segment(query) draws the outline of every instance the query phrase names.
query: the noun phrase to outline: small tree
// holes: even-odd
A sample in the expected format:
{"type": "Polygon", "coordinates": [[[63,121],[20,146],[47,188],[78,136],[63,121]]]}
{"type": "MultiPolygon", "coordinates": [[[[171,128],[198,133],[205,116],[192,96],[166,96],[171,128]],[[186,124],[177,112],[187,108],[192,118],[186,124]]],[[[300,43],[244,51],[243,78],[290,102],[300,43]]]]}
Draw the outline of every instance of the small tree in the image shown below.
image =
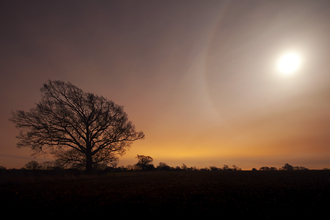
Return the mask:
{"type": "Polygon", "coordinates": [[[212,171],[218,171],[219,169],[215,166],[211,166],[208,168],[212,171]]]}
{"type": "Polygon", "coordinates": [[[167,171],[171,169],[171,167],[165,163],[164,162],[160,162],[158,166],[157,167],[158,170],[167,170],[167,171]]]}
{"type": "Polygon", "coordinates": [[[33,170],[40,170],[42,167],[43,166],[36,161],[32,160],[33,161],[28,162],[25,166],[26,169],[33,170]]]}
{"type": "Polygon", "coordinates": [[[263,166],[265,167],[262,167],[258,170],[263,171],[269,171],[269,167],[267,166],[263,166]]]}
{"type": "Polygon", "coordinates": [[[135,165],[139,168],[143,170],[146,170],[147,168],[151,168],[154,166],[151,164],[153,160],[153,158],[149,156],[139,155],[137,155],[138,163],[135,165]]]}
{"type": "Polygon", "coordinates": [[[287,163],[282,167],[282,170],[288,170],[289,171],[294,170],[293,166],[287,163]]]}
{"type": "Polygon", "coordinates": [[[236,171],[241,171],[241,168],[240,168],[235,165],[233,165],[233,170],[236,171]]]}
{"type": "Polygon", "coordinates": [[[87,171],[91,171],[94,165],[101,162],[106,162],[115,155],[123,155],[130,146],[133,141],[144,138],[143,132],[136,132],[133,124],[128,119],[127,115],[124,111],[122,106],[117,105],[113,102],[101,96],[97,96],[91,93],[86,93],[81,90],[70,83],[65,83],[61,81],[49,81],[41,87],[42,96],[42,100],[33,108],[29,112],[21,111],[13,112],[10,120],[15,123],[17,128],[21,129],[17,138],[20,140],[17,145],[19,147],[30,147],[35,154],[44,153],[48,150],[58,156],[63,156],[64,160],[71,159],[79,160],[79,164],[84,165],[87,171]]]}
{"type": "Polygon", "coordinates": [[[181,170],[188,170],[188,167],[183,163],[181,167],[181,170]]]}

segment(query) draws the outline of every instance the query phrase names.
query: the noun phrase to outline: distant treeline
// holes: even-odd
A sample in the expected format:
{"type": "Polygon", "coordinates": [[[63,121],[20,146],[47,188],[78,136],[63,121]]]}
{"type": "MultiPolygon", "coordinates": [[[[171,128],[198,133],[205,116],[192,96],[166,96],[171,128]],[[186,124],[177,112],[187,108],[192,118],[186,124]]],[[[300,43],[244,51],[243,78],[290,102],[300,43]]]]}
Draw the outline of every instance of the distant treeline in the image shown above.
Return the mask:
{"type": "MultiPolygon", "coordinates": [[[[242,171],[242,169],[234,165],[230,168],[227,164],[222,167],[210,166],[205,168],[189,167],[184,164],[181,166],[172,167],[161,161],[157,167],[150,163],[144,164],[138,163],[134,165],[130,165],[117,167],[116,164],[111,166],[98,166],[94,167],[94,171],[114,171],[118,172],[129,171],[242,171]]],[[[72,166],[68,167],[60,164],[55,161],[44,162],[40,163],[36,161],[30,161],[23,167],[18,170],[69,170],[73,171],[75,170],[80,171],[84,171],[84,167],[76,167],[72,166]]],[[[293,166],[287,163],[280,168],[264,166],[259,168],[252,168],[252,171],[279,171],[284,170],[288,171],[309,170],[308,168],[301,166],[293,166]]],[[[0,166],[0,171],[7,170],[6,167],[0,166]]],[[[324,170],[328,170],[328,168],[324,168],[324,170]]]]}

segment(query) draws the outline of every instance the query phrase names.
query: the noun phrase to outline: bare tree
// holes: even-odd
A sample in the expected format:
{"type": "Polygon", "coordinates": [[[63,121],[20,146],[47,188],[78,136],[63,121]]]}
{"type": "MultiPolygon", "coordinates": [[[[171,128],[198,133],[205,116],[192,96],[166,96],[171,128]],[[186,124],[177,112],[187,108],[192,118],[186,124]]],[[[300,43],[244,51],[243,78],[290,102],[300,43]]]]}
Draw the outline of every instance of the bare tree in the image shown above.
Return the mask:
{"type": "Polygon", "coordinates": [[[138,163],[135,165],[138,167],[142,169],[142,170],[146,170],[151,164],[153,160],[153,158],[149,156],[141,155],[137,155],[138,163]]]}
{"type": "Polygon", "coordinates": [[[157,167],[158,170],[171,170],[171,167],[165,163],[164,162],[160,162],[158,166],[157,167]]]}
{"type": "Polygon", "coordinates": [[[181,170],[187,170],[189,168],[183,163],[181,167],[181,170]]]}
{"type": "Polygon", "coordinates": [[[211,166],[208,168],[212,171],[218,171],[219,169],[215,166],[211,166]]]}
{"type": "Polygon", "coordinates": [[[176,166],[175,169],[175,170],[180,171],[181,170],[180,166],[176,166]]]}
{"type": "Polygon", "coordinates": [[[43,166],[36,161],[32,160],[33,161],[28,162],[25,166],[26,169],[33,170],[40,170],[42,167],[43,166]]]}
{"type": "Polygon", "coordinates": [[[235,165],[231,165],[233,166],[233,170],[236,171],[241,171],[241,168],[240,168],[235,165]]]}
{"type": "Polygon", "coordinates": [[[258,170],[263,171],[269,171],[269,167],[267,166],[263,166],[265,167],[262,167],[258,170]]]}
{"type": "Polygon", "coordinates": [[[229,166],[225,164],[223,167],[223,170],[230,170],[229,166]]]}
{"type": "Polygon", "coordinates": [[[15,123],[20,132],[17,137],[19,140],[17,147],[30,147],[35,154],[44,153],[52,153],[65,159],[79,160],[81,164],[84,164],[87,171],[91,171],[94,165],[103,161],[107,161],[115,155],[123,155],[130,146],[133,141],[144,138],[144,132],[136,132],[134,126],[125,113],[122,106],[117,105],[101,96],[97,96],[91,93],[86,93],[81,90],[70,83],[65,83],[62,81],[52,81],[50,80],[41,87],[42,96],[42,100],[33,108],[29,112],[21,111],[12,112],[12,116],[10,120],[15,123]]]}
{"type": "Polygon", "coordinates": [[[293,170],[294,170],[293,166],[287,163],[282,167],[282,170],[290,170],[288,171],[293,170]]]}

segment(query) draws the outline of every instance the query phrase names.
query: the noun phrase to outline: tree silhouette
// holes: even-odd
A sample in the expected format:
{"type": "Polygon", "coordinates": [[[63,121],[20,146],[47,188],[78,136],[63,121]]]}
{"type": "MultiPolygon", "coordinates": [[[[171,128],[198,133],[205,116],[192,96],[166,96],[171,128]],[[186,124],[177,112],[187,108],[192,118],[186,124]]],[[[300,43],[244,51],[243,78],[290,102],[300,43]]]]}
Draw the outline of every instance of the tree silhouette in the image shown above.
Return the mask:
{"type": "Polygon", "coordinates": [[[36,161],[32,160],[33,161],[28,162],[25,166],[26,169],[33,170],[38,170],[42,168],[42,165],[40,164],[36,161]]]}
{"type": "Polygon", "coordinates": [[[215,166],[211,166],[208,168],[212,171],[218,171],[220,169],[215,166]]]}
{"type": "Polygon", "coordinates": [[[271,169],[267,166],[264,166],[259,169],[261,171],[269,171],[271,169]]]}
{"type": "Polygon", "coordinates": [[[233,165],[233,170],[236,171],[241,171],[241,168],[240,168],[235,165],[233,165]]]}
{"type": "Polygon", "coordinates": [[[284,170],[294,170],[293,166],[287,163],[281,168],[284,170]]]}
{"type": "Polygon", "coordinates": [[[164,162],[160,162],[158,166],[157,167],[158,170],[167,170],[167,171],[171,169],[171,167],[165,163],[164,162]]]}
{"type": "Polygon", "coordinates": [[[230,170],[229,166],[225,164],[223,167],[223,170],[230,170]]]}
{"type": "Polygon", "coordinates": [[[87,171],[91,171],[94,165],[103,161],[107,162],[116,155],[123,155],[133,141],[144,138],[144,132],[135,132],[135,127],[128,119],[127,115],[124,111],[122,106],[117,105],[101,96],[97,96],[91,93],[86,93],[70,83],[65,83],[62,81],[52,81],[50,80],[41,87],[42,100],[33,108],[29,112],[21,111],[12,112],[12,116],[10,120],[15,123],[20,132],[17,137],[19,140],[17,147],[30,147],[35,154],[44,153],[48,150],[58,156],[61,155],[67,159],[74,155],[78,156],[74,158],[84,164],[87,171]]]}
{"type": "Polygon", "coordinates": [[[189,168],[183,163],[181,167],[182,170],[187,170],[189,168]]]}
{"type": "Polygon", "coordinates": [[[153,162],[153,158],[149,156],[141,155],[137,155],[138,163],[135,165],[138,167],[142,169],[142,170],[146,170],[148,167],[151,168],[151,165],[150,167],[152,160],[153,162]]]}

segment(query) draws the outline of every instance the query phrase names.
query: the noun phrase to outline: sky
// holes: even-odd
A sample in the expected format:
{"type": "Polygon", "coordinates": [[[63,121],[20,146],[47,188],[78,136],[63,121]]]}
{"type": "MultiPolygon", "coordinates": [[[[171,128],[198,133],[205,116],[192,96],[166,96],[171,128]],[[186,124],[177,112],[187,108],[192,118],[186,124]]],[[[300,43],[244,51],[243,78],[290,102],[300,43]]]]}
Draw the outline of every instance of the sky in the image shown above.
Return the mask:
{"type": "Polygon", "coordinates": [[[9,119],[12,111],[21,110],[27,111],[35,106],[41,99],[40,87],[50,79],[70,82],[84,91],[103,96],[122,106],[137,130],[145,133],[145,139],[134,142],[130,149],[119,161],[119,167],[137,163],[136,154],[152,156],[154,165],[164,162],[171,166],[187,165],[202,168],[212,166],[235,165],[243,169],[259,168],[263,166],[282,167],[285,163],[315,169],[330,168],[330,21],[330,1],[285,0],[263,1],[246,1],[231,0],[223,1],[200,0],[100,1],[33,1],[0,1],[0,165],[9,168],[21,168],[30,160],[48,161],[53,159],[45,156],[33,158],[29,148],[17,149],[16,144],[19,131],[9,119]],[[278,61],[285,53],[295,52],[301,61],[298,69],[291,74],[282,74],[277,67],[278,61]]]}

